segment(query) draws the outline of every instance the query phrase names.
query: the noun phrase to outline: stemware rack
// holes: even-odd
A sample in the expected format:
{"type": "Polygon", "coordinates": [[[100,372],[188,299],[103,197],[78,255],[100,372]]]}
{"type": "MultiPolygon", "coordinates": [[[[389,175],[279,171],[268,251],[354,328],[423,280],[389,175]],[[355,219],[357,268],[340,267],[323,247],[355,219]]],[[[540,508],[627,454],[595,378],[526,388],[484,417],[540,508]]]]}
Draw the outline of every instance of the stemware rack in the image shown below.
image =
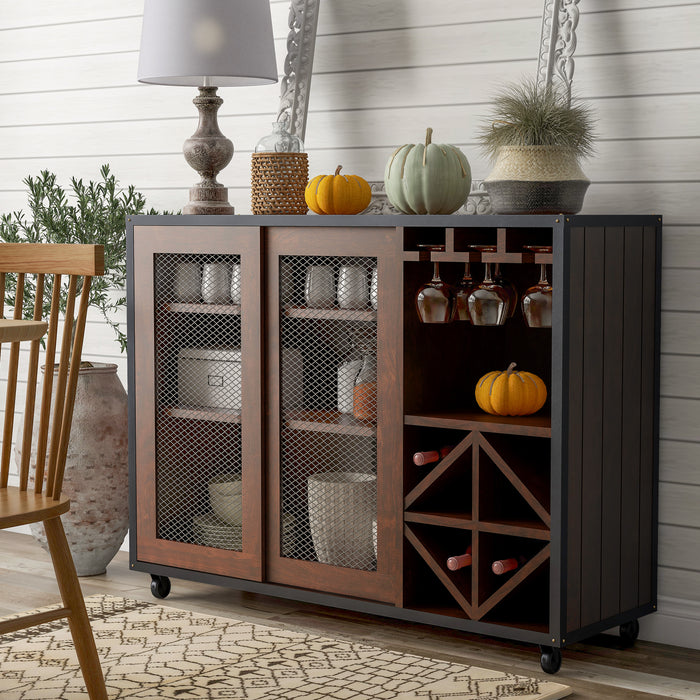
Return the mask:
{"type": "MultiPolygon", "coordinates": [[[[129,221],[129,380],[132,492],[131,567],[152,574],[154,595],[167,595],[170,576],[220,583],[231,587],[541,645],[543,670],[557,671],[564,646],[617,625],[627,641],[636,637],[637,618],[655,610],[658,442],[658,382],[661,219],[654,216],[135,217],[129,221]],[[415,292],[429,277],[436,261],[443,280],[456,285],[468,261],[477,280],[484,263],[500,263],[503,275],[521,293],[538,280],[540,264],[550,266],[553,291],[552,328],[529,328],[519,312],[500,326],[475,326],[466,321],[421,324],[415,309],[415,292]],[[306,480],[316,474],[338,474],[365,493],[362,518],[354,520],[351,501],[343,527],[373,537],[375,550],[357,564],[338,564],[321,556],[313,539],[306,480]],[[175,361],[179,348],[233,344],[241,348],[242,408],[179,406],[175,361]],[[186,537],[188,523],[207,514],[207,482],[230,459],[243,480],[243,537],[235,552],[186,537]],[[163,293],[162,281],[179,259],[229,259],[241,262],[242,294],[240,305],[179,301],[163,293]],[[478,379],[491,370],[505,370],[512,363],[543,378],[549,392],[544,408],[530,416],[494,416],[479,410],[473,394],[478,379]],[[314,308],[304,300],[304,273],[312,263],[338,270],[349,262],[362,265],[377,287],[376,301],[362,309],[314,308]],[[377,364],[377,420],[362,420],[336,407],[336,371],[347,358],[351,337],[371,337],[377,364]],[[452,447],[440,460],[417,467],[413,453],[452,447]],[[493,561],[515,557],[519,566],[501,576],[492,572],[493,561]],[[289,401],[289,367],[293,365],[304,386],[289,401]],[[446,561],[469,550],[472,564],[452,571],[446,561]],[[533,252],[524,246],[550,247],[552,252],[533,252]]],[[[333,485],[326,509],[345,496],[333,485]]]]}

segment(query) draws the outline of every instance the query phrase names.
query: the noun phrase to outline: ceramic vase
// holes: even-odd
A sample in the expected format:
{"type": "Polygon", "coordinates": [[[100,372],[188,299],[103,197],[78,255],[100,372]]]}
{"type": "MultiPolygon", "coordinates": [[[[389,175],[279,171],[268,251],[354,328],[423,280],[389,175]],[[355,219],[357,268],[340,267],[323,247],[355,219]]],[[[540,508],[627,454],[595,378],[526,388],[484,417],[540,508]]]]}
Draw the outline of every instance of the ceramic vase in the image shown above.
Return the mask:
{"type": "Polygon", "coordinates": [[[308,507],[311,535],[318,561],[330,565],[371,571],[375,566],[375,549],[373,533],[373,523],[376,519],[376,475],[360,473],[330,472],[314,474],[308,478],[308,507]]]}
{"type": "MultiPolygon", "coordinates": [[[[118,377],[116,364],[95,363],[80,369],[77,386],[72,424],[66,461],[62,495],[70,498],[71,504],[70,511],[61,516],[72,556],[79,576],[90,576],[104,573],[107,565],[117,553],[128,530],[129,514],[127,395],[118,377]]],[[[43,524],[37,523],[30,526],[33,537],[48,551],[43,524]]],[[[36,452],[32,452],[30,472],[33,476],[36,463],[36,452]]],[[[18,446],[15,451],[15,459],[19,464],[20,450],[18,446]]],[[[38,406],[34,429],[38,429],[38,406]]]]}
{"type": "Polygon", "coordinates": [[[575,155],[570,149],[556,146],[504,146],[499,148],[493,170],[483,182],[489,195],[492,211],[498,214],[574,214],[582,208],[585,194],[590,182],[582,171],[575,155]]]}

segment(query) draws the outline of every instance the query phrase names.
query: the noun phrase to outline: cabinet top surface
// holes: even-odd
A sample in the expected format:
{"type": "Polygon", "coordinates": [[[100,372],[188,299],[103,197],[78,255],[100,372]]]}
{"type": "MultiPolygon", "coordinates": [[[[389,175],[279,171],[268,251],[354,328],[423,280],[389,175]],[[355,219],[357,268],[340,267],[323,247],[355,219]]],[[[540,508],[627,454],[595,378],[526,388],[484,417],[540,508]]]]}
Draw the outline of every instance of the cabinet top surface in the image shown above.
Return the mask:
{"type": "Polygon", "coordinates": [[[499,227],[552,228],[567,226],[601,226],[610,225],[649,226],[661,224],[661,215],[456,215],[447,215],[306,215],[264,216],[242,215],[223,216],[211,215],[140,215],[127,217],[127,226],[239,226],[272,227],[276,226],[309,228],[316,227],[399,227],[472,228],[476,227],[493,228],[499,227]]]}

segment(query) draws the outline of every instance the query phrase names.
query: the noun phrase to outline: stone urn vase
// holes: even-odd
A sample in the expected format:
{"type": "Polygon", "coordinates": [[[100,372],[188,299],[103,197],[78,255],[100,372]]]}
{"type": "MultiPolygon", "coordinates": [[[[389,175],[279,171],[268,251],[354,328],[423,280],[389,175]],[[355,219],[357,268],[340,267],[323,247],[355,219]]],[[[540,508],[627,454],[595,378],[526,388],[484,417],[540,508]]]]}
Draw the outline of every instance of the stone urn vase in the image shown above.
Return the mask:
{"type": "Polygon", "coordinates": [[[573,214],[581,210],[586,191],[590,183],[581,169],[575,154],[568,148],[556,146],[503,146],[498,149],[493,170],[484,181],[484,186],[489,195],[493,212],[497,214],[573,214]]]}
{"type": "MultiPolygon", "coordinates": [[[[118,377],[116,364],[84,363],[79,373],[62,493],[72,501],[70,511],[61,517],[78,576],[88,576],[102,574],[119,549],[128,530],[128,436],[126,391],[118,377]]],[[[30,524],[31,533],[44,549],[48,551],[43,524],[30,524]]],[[[36,453],[32,453],[30,474],[35,473],[36,453]]],[[[19,460],[20,450],[17,446],[14,459],[19,460]]],[[[35,419],[35,430],[38,426],[38,414],[35,419]]]]}

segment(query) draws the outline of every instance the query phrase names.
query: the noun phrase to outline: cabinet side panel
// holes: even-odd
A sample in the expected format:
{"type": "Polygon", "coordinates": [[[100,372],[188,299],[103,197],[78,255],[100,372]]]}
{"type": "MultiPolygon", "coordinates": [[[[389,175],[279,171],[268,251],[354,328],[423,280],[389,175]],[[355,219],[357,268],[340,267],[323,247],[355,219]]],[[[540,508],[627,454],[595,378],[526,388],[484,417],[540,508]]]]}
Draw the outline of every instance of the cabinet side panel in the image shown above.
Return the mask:
{"type": "Polygon", "coordinates": [[[605,619],[619,612],[621,522],[620,517],[621,475],[621,450],[620,439],[622,415],[622,330],[624,321],[623,279],[621,273],[624,256],[624,229],[620,227],[607,227],[605,233],[605,258],[600,271],[604,273],[605,303],[603,325],[603,348],[604,358],[602,408],[602,486],[601,497],[601,617],[605,619]]]}
{"type": "MultiPolygon", "coordinates": [[[[621,550],[620,610],[628,610],[637,606],[639,574],[639,534],[640,512],[639,501],[640,493],[639,472],[641,452],[640,430],[642,386],[641,339],[643,308],[642,304],[644,281],[642,275],[643,251],[644,245],[641,227],[625,227],[625,258],[621,271],[624,277],[624,323],[623,328],[622,401],[623,406],[621,440],[622,456],[622,485],[620,506],[622,527],[621,550]]],[[[653,317],[653,309],[648,312],[653,317]]]]}
{"type": "Polygon", "coordinates": [[[582,345],[583,331],[583,290],[584,228],[574,227],[570,230],[569,303],[568,307],[569,321],[569,384],[568,388],[569,406],[567,461],[568,484],[566,497],[568,502],[567,517],[567,557],[566,562],[567,578],[566,601],[566,631],[580,628],[581,611],[580,607],[581,591],[581,519],[582,449],[583,349],[582,345]]]}
{"type": "Polygon", "coordinates": [[[581,500],[582,505],[581,520],[581,627],[600,620],[601,577],[601,520],[603,435],[603,339],[605,300],[605,230],[601,227],[586,227],[584,242],[584,272],[583,311],[584,333],[582,345],[583,351],[583,422],[581,500]]]}
{"type": "Polygon", "coordinates": [[[643,232],[643,264],[641,364],[642,380],[641,388],[640,463],[639,564],[639,581],[638,604],[655,603],[656,547],[657,514],[656,509],[656,488],[658,461],[658,356],[659,349],[658,318],[658,288],[657,269],[660,269],[657,254],[660,250],[661,232],[654,227],[644,227],[643,232]]]}

